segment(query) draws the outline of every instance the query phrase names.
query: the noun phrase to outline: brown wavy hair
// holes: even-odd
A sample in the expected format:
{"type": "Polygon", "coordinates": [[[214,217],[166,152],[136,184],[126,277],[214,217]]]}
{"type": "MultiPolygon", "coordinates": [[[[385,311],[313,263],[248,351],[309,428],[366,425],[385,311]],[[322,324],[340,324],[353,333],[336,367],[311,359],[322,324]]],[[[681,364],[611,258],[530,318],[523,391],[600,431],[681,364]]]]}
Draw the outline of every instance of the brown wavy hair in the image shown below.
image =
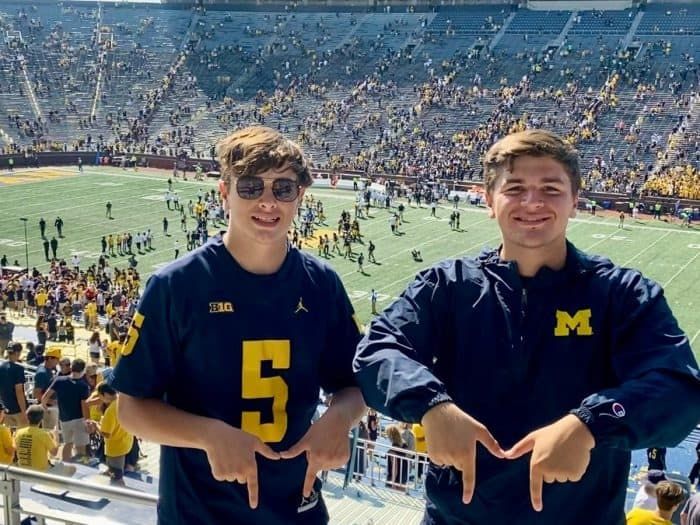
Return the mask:
{"type": "Polygon", "coordinates": [[[217,145],[218,158],[221,168],[221,178],[228,187],[232,178],[249,175],[255,175],[271,169],[278,170],[288,167],[296,174],[299,185],[306,187],[310,186],[313,182],[306,159],[299,145],[285,137],[277,131],[271,128],[262,126],[252,126],[238,130],[221,140],[217,145]]]}
{"type": "Polygon", "coordinates": [[[486,192],[492,192],[498,177],[505,169],[512,170],[514,160],[521,156],[548,157],[561,163],[569,177],[573,194],[577,194],[581,187],[581,174],[579,164],[579,153],[575,148],[553,132],[540,129],[532,129],[507,135],[492,145],[483,158],[484,185],[486,192]]]}

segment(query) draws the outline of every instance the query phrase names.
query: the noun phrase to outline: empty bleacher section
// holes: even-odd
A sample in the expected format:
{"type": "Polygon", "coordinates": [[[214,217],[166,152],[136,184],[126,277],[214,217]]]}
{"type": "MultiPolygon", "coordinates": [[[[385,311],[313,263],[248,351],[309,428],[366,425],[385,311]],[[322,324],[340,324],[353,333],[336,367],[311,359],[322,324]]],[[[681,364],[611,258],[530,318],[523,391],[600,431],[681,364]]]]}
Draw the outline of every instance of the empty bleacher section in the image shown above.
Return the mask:
{"type": "Polygon", "coordinates": [[[591,190],[638,191],[651,176],[670,173],[677,161],[697,171],[700,154],[697,132],[698,47],[700,43],[700,6],[692,4],[655,4],[616,11],[537,11],[503,5],[452,6],[419,13],[410,9],[374,11],[289,8],[285,10],[185,10],[143,5],[41,3],[36,6],[11,1],[0,4],[2,36],[21,34],[21,40],[7,37],[0,53],[0,146],[6,151],[27,148],[98,149],[114,153],[129,151],[208,158],[217,139],[234,127],[257,122],[277,127],[302,142],[317,166],[367,170],[371,172],[479,179],[480,154],[500,135],[523,127],[549,127],[569,137],[583,153],[585,178],[591,190]]]}

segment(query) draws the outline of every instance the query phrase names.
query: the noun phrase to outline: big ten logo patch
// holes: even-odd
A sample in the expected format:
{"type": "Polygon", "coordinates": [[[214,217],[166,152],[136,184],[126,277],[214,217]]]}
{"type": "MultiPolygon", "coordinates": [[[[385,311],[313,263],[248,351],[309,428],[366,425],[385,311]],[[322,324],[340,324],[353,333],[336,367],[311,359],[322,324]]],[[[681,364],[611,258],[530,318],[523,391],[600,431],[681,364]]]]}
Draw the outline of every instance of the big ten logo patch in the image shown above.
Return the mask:
{"type": "Polygon", "coordinates": [[[209,313],[230,313],[234,312],[234,308],[231,302],[223,301],[217,302],[209,302],[209,313]]]}

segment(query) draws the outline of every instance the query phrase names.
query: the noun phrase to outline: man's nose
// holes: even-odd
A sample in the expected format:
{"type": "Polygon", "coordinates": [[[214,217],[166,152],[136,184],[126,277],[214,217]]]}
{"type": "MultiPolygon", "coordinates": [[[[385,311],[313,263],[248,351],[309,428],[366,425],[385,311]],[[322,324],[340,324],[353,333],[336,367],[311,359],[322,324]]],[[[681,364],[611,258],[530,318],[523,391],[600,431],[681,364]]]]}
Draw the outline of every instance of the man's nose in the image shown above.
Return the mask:
{"type": "Polygon", "coordinates": [[[520,202],[524,205],[538,205],[542,204],[543,200],[541,192],[536,189],[527,189],[524,193],[520,202]]]}
{"type": "Polygon", "coordinates": [[[272,183],[265,180],[264,185],[263,192],[259,199],[260,202],[265,205],[273,205],[277,203],[277,201],[274,195],[272,188],[272,183]]]}

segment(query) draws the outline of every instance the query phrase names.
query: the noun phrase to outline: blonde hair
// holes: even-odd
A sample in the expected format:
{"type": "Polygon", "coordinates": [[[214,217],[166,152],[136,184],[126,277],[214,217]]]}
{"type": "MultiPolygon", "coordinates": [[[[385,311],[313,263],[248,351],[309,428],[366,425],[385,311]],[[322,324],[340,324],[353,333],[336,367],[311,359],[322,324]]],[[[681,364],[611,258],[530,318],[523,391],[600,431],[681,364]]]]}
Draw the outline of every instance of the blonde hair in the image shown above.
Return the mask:
{"type": "Polygon", "coordinates": [[[403,444],[403,439],[401,435],[401,431],[397,425],[391,424],[386,429],[386,433],[387,437],[390,441],[393,447],[401,447],[403,444]]]}
{"type": "Polygon", "coordinates": [[[483,158],[484,186],[487,192],[493,191],[496,180],[504,168],[511,170],[515,159],[523,156],[548,157],[562,164],[569,177],[573,193],[577,194],[581,186],[581,177],[578,151],[556,134],[546,130],[532,129],[507,135],[492,145],[483,158]]]}
{"type": "Polygon", "coordinates": [[[221,168],[221,178],[227,186],[231,183],[231,178],[249,175],[254,175],[271,169],[278,170],[289,166],[296,175],[299,185],[306,188],[312,184],[312,180],[307,163],[302,150],[298,144],[286,138],[277,131],[271,128],[262,126],[251,126],[239,130],[222,139],[217,145],[218,160],[221,168]]]}

